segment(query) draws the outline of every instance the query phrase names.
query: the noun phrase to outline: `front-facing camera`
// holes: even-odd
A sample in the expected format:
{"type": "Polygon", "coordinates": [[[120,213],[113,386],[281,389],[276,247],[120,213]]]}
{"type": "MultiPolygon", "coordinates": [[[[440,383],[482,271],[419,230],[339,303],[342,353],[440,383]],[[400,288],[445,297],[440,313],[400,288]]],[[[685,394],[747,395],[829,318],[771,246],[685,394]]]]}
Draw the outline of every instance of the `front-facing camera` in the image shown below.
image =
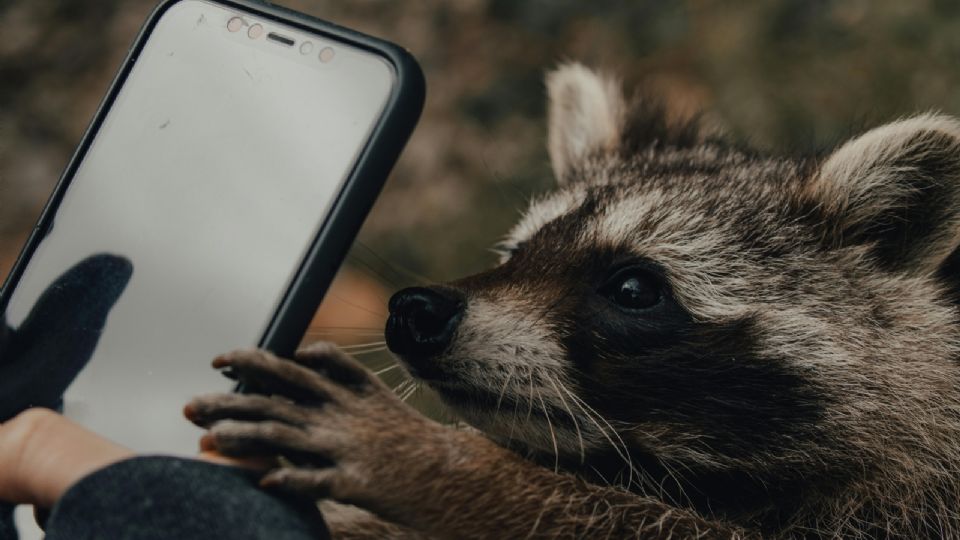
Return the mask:
{"type": "Polygon", "coordinates": [[[335,52],[333,48],[329,47],[325,47],[320,50],[319,55],[319,60],[324,63],[328,63],[332,61],[335,56],[335,52]]]}

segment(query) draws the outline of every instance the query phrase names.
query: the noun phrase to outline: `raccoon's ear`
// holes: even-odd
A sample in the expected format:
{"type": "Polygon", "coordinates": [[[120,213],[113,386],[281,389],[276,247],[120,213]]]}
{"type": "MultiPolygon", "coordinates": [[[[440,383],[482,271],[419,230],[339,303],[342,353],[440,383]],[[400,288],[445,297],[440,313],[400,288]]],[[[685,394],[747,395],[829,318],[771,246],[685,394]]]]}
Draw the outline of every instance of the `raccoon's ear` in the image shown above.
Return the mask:
{"type": "Polygon", "coordinates": [[[618,80],[600,75],[578,63],[572,63],[561,66],[547,75],[546,82],[549,104],[548,149],[554,173],[559,183],[568,182],[574,176],[578,165],[592,157],[615,152],[619,146],[625,103],[618,80]]]}
{"type": "Polygon", "coordinates": [[[960,243],[960,122],[953,118],[934,114],[925,114],[876,128],[842,145],[823,164],[806,192],[823,211],[831,225],[828,236],[835,245],[870,244],[875,257],[886,268],[920,274],[935,273],[960,243]]]}

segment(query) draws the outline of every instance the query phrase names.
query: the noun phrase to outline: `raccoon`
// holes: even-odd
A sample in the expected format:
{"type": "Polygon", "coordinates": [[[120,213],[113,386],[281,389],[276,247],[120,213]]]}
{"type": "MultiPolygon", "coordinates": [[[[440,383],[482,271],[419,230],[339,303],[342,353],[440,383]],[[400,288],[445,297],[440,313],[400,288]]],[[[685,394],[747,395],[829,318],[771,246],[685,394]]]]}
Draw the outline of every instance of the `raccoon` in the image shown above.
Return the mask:
{"type": "Polygon", "coordinates": [[[197,398],[187,407],[188,418],[209,429],[209,444],[230,455],[281,454],[297,465],[268,472],[262,485],[355,506],[367,512],[367,526],[326,515],[337,533],[454,538],[748,538],[960,538],[960,321],[958,317],[960,221],[960,121],[938,114],[923,114],[875,128],[818,157],[774,157],[739,148],[704,130],[697,120],[672,120],[646,98],[625,99],[618,80],[571,63],[548,74],[549,119],[548,148],[558,189],[534,201],[502,245],[502,260],[495,268],[452,283],[401,290],[390,300],[386,342],[411,374],[428,385],[478,433],[436,425],[398,400],[377,378],[330,344],[319,344],[286,361],[263,351],[238,351],[215,361],[274,397],[223,395],[197,398]]]}

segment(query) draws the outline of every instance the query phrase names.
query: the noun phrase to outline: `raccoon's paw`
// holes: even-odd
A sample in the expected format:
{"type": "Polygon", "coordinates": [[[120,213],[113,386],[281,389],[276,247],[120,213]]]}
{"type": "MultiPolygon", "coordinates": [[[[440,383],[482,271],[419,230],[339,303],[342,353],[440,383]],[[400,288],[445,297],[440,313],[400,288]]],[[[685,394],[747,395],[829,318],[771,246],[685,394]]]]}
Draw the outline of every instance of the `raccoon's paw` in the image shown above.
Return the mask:
{"type": "Polygon", "coordinates": [[[228,370],[229,375],[260,394],[220,394],[198,397],[186,406],[185,415],[194,423],[209,430],[204,439],[205,446],[231,457],[283,456],[296,466],[272,470],[263,477],[262,485],[313,498],[330,498],[367,507],[379,507],[385,490],[412,490],[420,479],[413,474],[415,469],[397,461],[416,461],[415,454],[404,460],[403,449],[414,452],[432,438],[443,437],[447,430],[406,405],[375,375],[331,344],[323,343],[297,353],[294,360],[281,359],[263,350],[240,350],[218,357],[214,362],[215,367],[228,370]]]}

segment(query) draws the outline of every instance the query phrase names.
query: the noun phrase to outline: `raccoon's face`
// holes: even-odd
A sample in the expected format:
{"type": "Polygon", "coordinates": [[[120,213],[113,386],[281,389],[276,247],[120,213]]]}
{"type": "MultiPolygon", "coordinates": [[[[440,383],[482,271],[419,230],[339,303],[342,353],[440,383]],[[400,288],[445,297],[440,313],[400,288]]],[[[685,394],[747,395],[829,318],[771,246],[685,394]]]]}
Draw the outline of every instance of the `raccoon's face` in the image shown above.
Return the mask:
{"type": "Polygon", "coordinates": [[[615,84],[575,64],[550,74],[550,155],[560,189],[534,202],[503,244],[500,266],[445,286],[402,290],[391,301],[386,341],[416,376],[425,381],[468,422],[504,442],[516,443],[572,466],[589,466],[602,456],[628,463],[640,456],[652,457],[659,465],[692,474],[736,470],[757,477],[864,468],[883,453],[878,441],[890,446],[915,444],[918,419],[940,395],[956,393],[957,318],[950,281],[943,277],[960,238],[960,123],[941,116],[919,116],[870,131],[822,159],[772,159],[744,153],[703,137],[694,124],[672,125],[644,102],[626,103],[615,84]]]}

